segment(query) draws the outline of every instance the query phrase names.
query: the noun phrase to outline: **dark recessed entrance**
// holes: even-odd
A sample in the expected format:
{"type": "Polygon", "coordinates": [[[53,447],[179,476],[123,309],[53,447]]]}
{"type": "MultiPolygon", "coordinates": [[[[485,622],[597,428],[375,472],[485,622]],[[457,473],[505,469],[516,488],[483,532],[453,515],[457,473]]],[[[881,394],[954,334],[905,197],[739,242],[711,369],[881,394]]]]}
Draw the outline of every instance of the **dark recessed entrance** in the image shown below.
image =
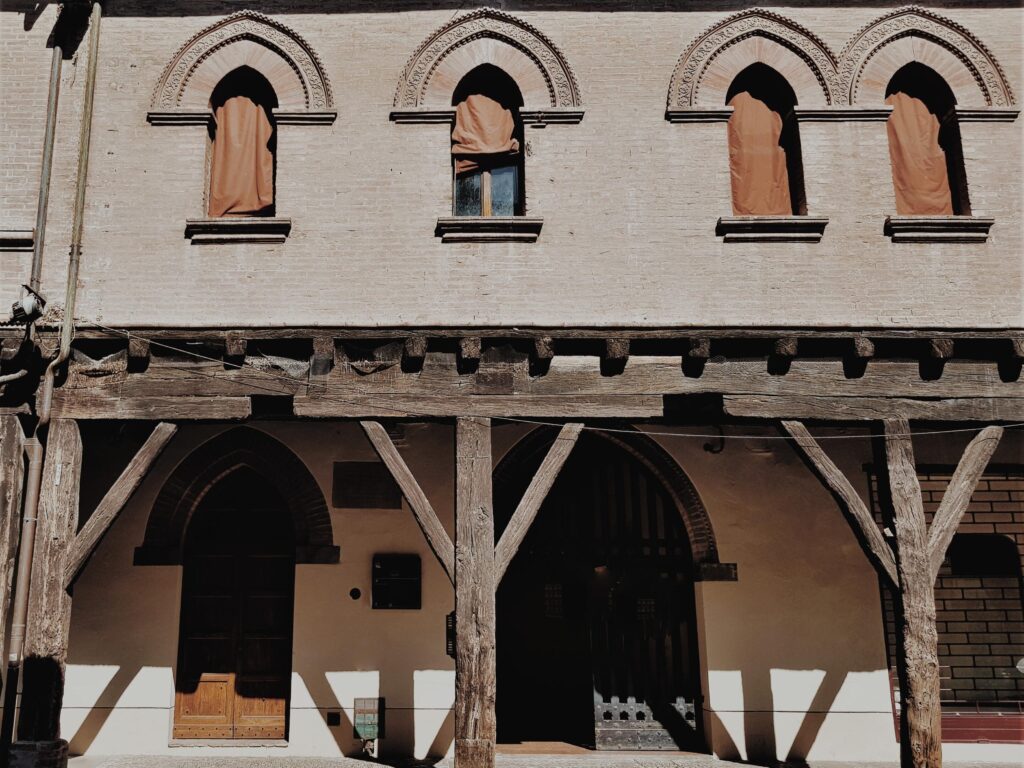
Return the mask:
{"type": "MultiPolygon", "coordinates": [[[[561,741],[602,749],[703,749],[698,704],[700,700],[691,549],[680,511],[656,474],[627,449],[602,437],[584,434],[570,456],[500,586],[497,603],[497,715],[499,743],[561,741]]],[[[515,449],[506,461],[518,461],[514,472],[500,467],[495,492],[497,529],[502,531],[544,452],[517,457],[515,449]]]]}
{"type": "Polygon", "coordinates": [[[241,467],[216,484],[201,502],[188,525],[184,547],[184,572],[173,737],[183,739],[219,739],[286,738],[290,681],[295,560],[293,524],[282,497],[254,470],[241,467]]]}

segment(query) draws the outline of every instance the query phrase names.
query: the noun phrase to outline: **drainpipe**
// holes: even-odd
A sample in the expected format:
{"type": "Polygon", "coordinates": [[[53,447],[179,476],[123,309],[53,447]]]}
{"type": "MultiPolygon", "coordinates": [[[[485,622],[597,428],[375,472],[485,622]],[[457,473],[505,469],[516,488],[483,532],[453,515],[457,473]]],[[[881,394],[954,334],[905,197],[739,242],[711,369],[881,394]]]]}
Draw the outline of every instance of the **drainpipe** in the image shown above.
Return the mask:
{"type": "Polygon", "coordinates": [[[6,759],[13,734],[13,705],[23,660],[36,525],[44,459],[43,447],[39,440],[40,432],[49,423],[56,370],[68,358],[73,334],[89,156],[102,9],[99,2],[92,3],[89,24],[89,55],[79,145],[79,159],[65,300],[58,355],[47,366],[38,402],[38,420],[33,437],[26,441],[25,448],[30,462],[24,503],[22,532],[17,572],[18,576],[12,613],[12,628],[6,685],[4,718],[0,728],[0,752],[6,759]]]}

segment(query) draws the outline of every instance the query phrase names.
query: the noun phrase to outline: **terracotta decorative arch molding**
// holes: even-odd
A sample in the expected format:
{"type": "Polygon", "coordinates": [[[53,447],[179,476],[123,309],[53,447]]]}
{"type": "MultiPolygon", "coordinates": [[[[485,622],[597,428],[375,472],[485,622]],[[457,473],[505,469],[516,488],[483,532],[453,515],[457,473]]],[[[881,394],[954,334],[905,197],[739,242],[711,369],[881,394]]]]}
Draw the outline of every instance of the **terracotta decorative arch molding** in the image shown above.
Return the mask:
{"type": "Polygon", "coordinates": [[[310,45],[294,30],[264,14],[246,10],[235,13],[201,30],[180,47],[163,71],[154,93],[148,119],[152,124],[205,124],[209,118],[209,96],[222,75],[240,66],[249,66],[261,73],[273,87],[279,103],[274,115],[279,123],[332,123],[336,117],[331,86],[321,61],[310,45]]]}
{"type": "MultiPolygon", "coordinates": [[[[736,564],[720,562],[716,541],[710,518],[695,486],[675,460],[654,439],[621,423],[615,433],[600,431],[584,433],[606,440],[636,459],[657,478],[673,501],[683,521],[690,544],[695,581],[734,581],[737,577],[736,564]]],[[[502,488],[514,483],[517,474],[526,466],[539,464],[557,435],[557,428],[540,426],[518,441],[499,462],[493,473],[493,486],[496,499],[503,492],[502,488]]]]}
{"type": "Polygon", "coordinates": [[[328,508],[320,487],[306,466],[290,449],[266,433],[249,427],[236,427],[221,433],[199,446],[175,468],[158,495],[148,520],[143,544],[135,550],[135,565],[161,565],[180,564],[186,531],[193,514],[208,492],[219,482],[236,470],[247,467],[255,471],[275,488],[287,505],[294,527],[297,563],[335,563],[339,561],[339,548],[333,544],[333,532],[328,508]]]}
{"type": "Polygon", "coordinates": [[[867,103],[880,104],[884,99],[884,90],[888,80],[904,64],[917,60],[932,67],[947,81],[957,98],[958,108],[978,108],[989,107],[1007,109],[1015,105],[1012,91],[997,60],[981,42],[964,27],[925,8],[910,5],[893,11],[879,18],[859,31],[846,46],[841,57],[839,86],[844,98],[851,104],[867,103]]]}
{"type": "Polygon", "coordinates": [[[430,35],[407,62],[397,86],[391,119],[397,122],[447,122],[452,118],[451,95],[461,76],[480,63],[491,63],[505,71],[518,83],[524,99],[523,118],[527,123],[579,122],[583,114],[581,93],[573,71],[557,46],[536,28],[512,15],[485,7],[456,18],[430,35]]]}
{"type": "Polygon", "coordinates": [[[730,16],[705,31],[693,41],[680,58],[673,72],[669,86],[666,117],[674,122],[727,119],[730,111],[724,104],[724,96],[732,80],[745,66],[757,62],[765,63],[780,72],[792,86],[801,106],[830,106],[836,104],[837,62],[829,47],[810,31],[782,15],[762,9],[750,9],[730,16]]]}

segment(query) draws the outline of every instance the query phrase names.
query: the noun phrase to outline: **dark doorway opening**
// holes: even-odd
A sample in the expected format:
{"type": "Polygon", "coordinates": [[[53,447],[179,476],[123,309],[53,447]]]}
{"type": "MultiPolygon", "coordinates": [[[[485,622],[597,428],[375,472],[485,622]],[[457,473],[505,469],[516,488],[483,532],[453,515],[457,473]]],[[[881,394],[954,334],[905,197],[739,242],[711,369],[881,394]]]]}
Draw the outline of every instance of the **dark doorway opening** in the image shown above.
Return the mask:
{"type": "Polygon", "coordinates": [[[295,565],[295,548],[292,522],[282,497],[254,470],[242,467],[218,482],[200,503],[189,524],[185,538],[183,583],[173,736],[179,739],[287,739],[288,700],[290,687],[295,565]]]}
{"type": "MultiPolygon", "coordinates": [[[[691,550],[681,513],[655,472],[629,450],[602,437],[585,434],[579,440],[500,585],[497,602],[497,706],[498,742],[565,742],[598,749],[635,750],[704,749],[699,710],[700,695],[691,550]]],[[[495,496],[497,532],[503,531],[544,452],[517,457],[515,449],[507,460],[518,464],[510,473],[499,467],[495,496]]]]}

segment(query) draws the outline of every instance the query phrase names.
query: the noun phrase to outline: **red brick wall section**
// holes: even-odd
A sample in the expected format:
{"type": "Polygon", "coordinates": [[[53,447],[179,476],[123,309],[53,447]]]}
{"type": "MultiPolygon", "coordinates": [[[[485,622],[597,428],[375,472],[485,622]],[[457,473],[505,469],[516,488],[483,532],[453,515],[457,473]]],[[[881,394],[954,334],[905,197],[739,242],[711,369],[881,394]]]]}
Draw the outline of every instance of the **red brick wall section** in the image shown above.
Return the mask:
{"type": "MultiPolygon", "coordinates": [[[[953,574],[947,557],[935,586],[943,708],[944,741],[1024,741],[1024,674],[1015,667],[1024,655],[1024,609],[1020,576],[992,576],[953,574]]],[[[1024,467],[994,467],[981,479],[956,534],[998,534],[1013,540],[1024,567],[1024,467]]],[[[929,524],[951,478],[951,468],[920,468],[919,477],[929,524]]],[[[884,586],[882,590],[888,654],[895,706],[898,712],[899,693],[895,665],[895,616],[892,595],[884,586]]],[[[876,474],[870,476],[871,498],[876,519],[883,520],[876,474]]]]}

